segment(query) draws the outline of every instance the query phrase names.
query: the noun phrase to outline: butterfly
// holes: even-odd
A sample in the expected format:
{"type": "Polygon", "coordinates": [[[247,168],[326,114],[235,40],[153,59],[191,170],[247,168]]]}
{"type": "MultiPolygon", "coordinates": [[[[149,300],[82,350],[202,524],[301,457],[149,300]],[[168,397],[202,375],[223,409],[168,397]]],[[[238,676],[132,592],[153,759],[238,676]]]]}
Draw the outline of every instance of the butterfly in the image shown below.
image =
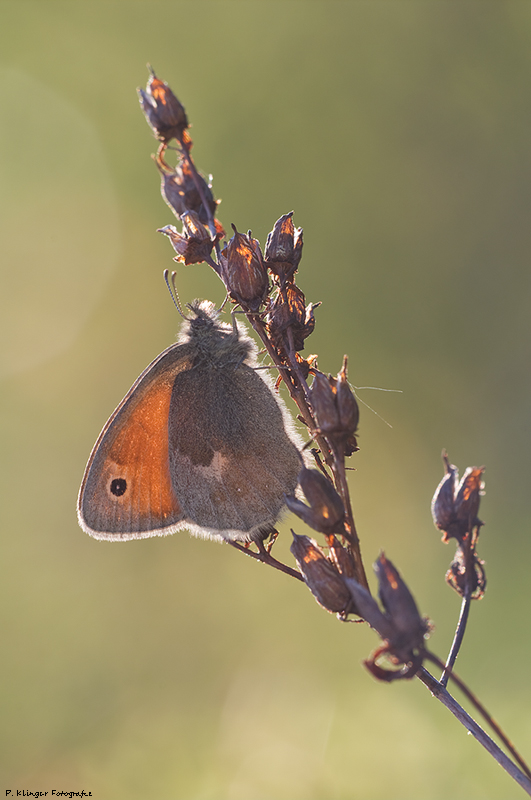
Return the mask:
{"type": "Polygon", "coordinates": [[[301,443],[286,408],[267,377],[257,371],[257,348],[242,326],[222,323],[212,302],[195,300],[189,307],[192,315],[185,319],[178,342],[165,350],[144,370],[106,423],[89,457],[78,499],[78,520],[82,529],[97,539],[124,540],[170,534],[186,528],[196,536],[221,540],[246,541],[260,540],[272,532],[284,506],[284,495],[294,493],[302,463],[300,453],[301,443]]]}

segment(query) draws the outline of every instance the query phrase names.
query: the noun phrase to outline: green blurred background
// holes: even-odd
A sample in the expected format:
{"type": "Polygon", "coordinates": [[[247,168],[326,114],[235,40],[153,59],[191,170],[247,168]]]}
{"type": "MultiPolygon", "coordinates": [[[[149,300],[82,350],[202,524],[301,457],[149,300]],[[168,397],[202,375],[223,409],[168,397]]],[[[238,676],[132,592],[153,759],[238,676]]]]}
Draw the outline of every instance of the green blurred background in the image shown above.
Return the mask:
{"type": "MultiPolygon", "coordinates": [[[[431,522],[429,500],[442,474],[440,454],[443,445],[456,465],[487,464],[480,554],[485,558],[489,585],[486,598],[474,606],[458,668],[526,756],[531,754],[529,607],[530,277],[531,225],[531,5],[527,0],[259,2],[27,2],[0,4],[2,253],[0,316],[2,363],[2,784],[0,790],[87,790],[100,800],[281,800],[518,798],[522,792],[417,681],[388,686],[375,683],[360,663],[378,642],[370,630],[337,622],[296,582],[221,546],[180,535],[113,545],[92,540],[76,526],[75,502],[86,459],[107,416],[148,362],[174,340],[179,321],[162,281],[162,269],[173,266],[171,246],[155,229],[174,221],[159,195],[158,176],[149,155],[157,148],[136,102],[135,88],[146,83],[148,60],[179,96],[191,118],[196,161],[204,173],[212,172],[223,224],[251,230],[262,242],[278,216],[293,209],[306,238],[299,282],[309,302],[322,301],[308,351],[318,353],[321,369],[336,373],[347,351],[355,385],[399,389],[403,393],[359,392],[388,424],[364,408],[350,488],[368,567],[382,547],[408,580],[420,607],[436,624],[430,646],[443,657],[451,641],[460,602],[443,581],[454,548],[443,545],[431,522]]],[[[183,303],[197,296],[222,301],[223,287],[205,266],[178,269],[178,287],[183,303]]],[[[289,556],[289,526],[306,533],[302,524],[288,517],[276,552],[289,556]]]]}

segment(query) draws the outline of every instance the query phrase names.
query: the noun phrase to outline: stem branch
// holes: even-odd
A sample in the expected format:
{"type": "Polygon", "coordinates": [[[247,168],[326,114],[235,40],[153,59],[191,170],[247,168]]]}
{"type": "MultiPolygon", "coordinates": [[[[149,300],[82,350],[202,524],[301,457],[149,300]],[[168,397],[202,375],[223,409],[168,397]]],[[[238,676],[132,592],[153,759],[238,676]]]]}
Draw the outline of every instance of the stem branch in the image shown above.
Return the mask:
{"type": "Polygon", "coordinates": [[[424,667],[416,674],[420,681],[425,684],[431,692],[461,723],[476,739],[498,763],[524,790],[531,797],[531,780],[521,771],[475,721],[457,702],[449,693],[424,667]]]}
{"type": "MultiPolygon", "coordinates": [[[[531,770],[527,764],[500,726],[477,697],[461,679],[452,671],[449,676],[456,685],[463,693],[485,720],[502,742],[529,778],[531,779],[531,770]]],[[[427,658],[439,667],[443,666],[439,658],[433,653],[426,651],[427,658]]],[[[443,685],[440,681],[438,685],[443,685]]]]}
{"type": "Polygon", "coordinates": [[[236,549],[253,558],[263,563],[273,567],[303,582],[304,580],[300,572],[277,560],[267,551],[262,542],[256,543],[258,548],[258,553],[234,541],[230,541],[229,544],[236,549]]]}

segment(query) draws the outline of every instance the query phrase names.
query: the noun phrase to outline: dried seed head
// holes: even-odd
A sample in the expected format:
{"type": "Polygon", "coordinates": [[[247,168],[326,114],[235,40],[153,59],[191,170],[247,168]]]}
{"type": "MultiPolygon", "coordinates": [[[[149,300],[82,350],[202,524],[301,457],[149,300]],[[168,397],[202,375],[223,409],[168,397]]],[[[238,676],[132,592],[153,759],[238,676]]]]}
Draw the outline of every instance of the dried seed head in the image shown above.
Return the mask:
{"type": "Polygon", "coordinates": [[[315,325],[314,308],[319,304],[310,304],[305,307],[305,297],[302,291],[294,284],[289,282],[284,285],[271,306],[266,318],[267,328],[276,347],[281,348],[286,348],[286,332],[290,328],[293,336],[293,346],[295,351],[303,350],[305,339],[313,332],[315,325]]]}
{"type": "Polygon", "coordinates": [[[334,447],[341,449],[343,455],[348,456],[358,449],[355,434],[357,430],[359,419],[359,408],[355,397],[347,381],[346,366],[346,356],[343,366],[337,377],[327,376],[320,372],[315,371],[311,392],[312,407],[319,430],[326,436],[334,447]]]}
{"type": "Polygon", "coordinates": [[[332,534],[327,534],[326,537],[329,548],[329,559],[336,567],[339,572],[342,576],[355,578],[357,573],[356,569],[356,565],[350,551],[340,543],[336,536],[332,534]]]}
{"type": "Polygon", "coordinates": [[[264,301],[269,288],[269,282],[263,260],[260,246],[258,240],[252,238],[250,230],[247,234],[240,234],[232,224],[234,235],[230,240],[221,253],[221,277],[232,300],[240,304],[244,311],[257,311],[264,301]]]}
{"type": "Polygon", "coordinates": [[[394,566],[382,553],[374,566],[379,580],[379,594],[385,613],[381,611],[377,603],[361,585],[349,577],[345,581],[355,601],[358,612],[381,636],[383,643],[365,663],[367,667],[378,679],[388,681],[403,678],[412,678],[421,667],[424,655],[424,639],[431,628],[428,621],[420,616],[414,600],[405,583],[394,566]],[[386,656],[393,667],[392,669],[383,668],[376,663],[381,656],[386,656]]]}
{"type": "MultiPolygon", "coordinates": [[[[157,162],[161,175],[161,193],[168,206],[178,218],[188,211],[197,212],[200,221],[207,225],[208,217],[207,211],[204,207],[189,165],[186,160],[182,160],[178,165],[175,170],[169,171],[165,169],[157,162]]],[[[217,205],[210,188],[201,175],[197,176],[201,189],[213,218],[215,214],[217,205]]]]}
{"type": "Polygon", "coordinates": [[[357,430],[359,422],[359,407],[356,398],[349,385],[347,378],[347,360],[345,356],[341,371],[338,373],[336,387],[336,394],[339,417],[339,422],[342,429],[350,434],[354,434],[357,430]]]}
{"type": "MultiPolygon", "coordinates": [[[[446,452],[443,452],[443,459],[445,466],[445,474],[438,486],[433,497],[431,507],[433,520],[436,527],[445,532],[449,530],[456,522],[454,506],[458,475],[457,467],[451,464],[448,459],[446,452]]],[[[446,534],[443,538],[447,541],[446,534]]]]}
{"type": "Polygon", "coordinates": [[[454,558],[446,574],[445,578],[448,584],[462,597],[464,596],[468,585],[470,585],[471,599],[480,599],[485,595],[487,581],[483,562],[474,551],[469,554],[469,563],[470,567],[467,571],[465,558],[461,544],[458,544],[454,558]]]}
{"type": "Polygon", "coordinates": [[[389,641],[393,638],[394,632],[394,627],[389,617],[382,612],[377,602],[366,589],[353,578],[345,578],[345,582],[355,602],[357,612],[380,636],[384,640],[389,641]]]}
{"type": "Polygon", "coordinates": [[[289,509],[315,530],[324,533],[341,533],[343,529],[343,523],[345,514],[343,502],[328,478],[317,470],[304,467],[299,474],[299,484],[310,506],[291,496],[286,496],[286,503],[289,509]]]}
{"type": "Polygon", "coordinates": [[[196,263],[200,263],[207,260],[215,242],[211,240],[210,234],[205,227],[199,220],[198,215],[194,212],[188,212],[181,215],[181,219],[183,223],[183,231],[181,235],[173,225],[169,225],[157,230],[169,237],[173,247],[177,254],[174,260],[188,265],[196,263]]]}
{"type": "Polygon", "coordinates": [[[457,488],[457,492],[455,500],[455,511],[457,519],[467,524],[469,528],[478,524],[477,514],[479,509],[480,498],[484,485],[482,481],[482,477],[484,472],[484,467],[468,467],[465,472],[457,488]]]}
{"type": "Polygon", "coordinates": [[[407,586],[394,566],[382,553],[376,562],[374,566],[379,582],[379,595],[382,603],[396,630],[395,642],[399,639],[410,649],[421,647],[427,629],[426,620],[421,617],[413,597],[407,586]]]}
{"type": "Polygon", "coordinates": [[[173,93],[166,82],[160,80],[150,67],[151,74],[147,84],[146,90],[138,89],[140,103],[147,121],[157,139],[166,145],[174,138],[182,142],[188,124],[185,109],[173,93]]]}
{"type": "Polygon", "coordinates": [[[445,474],[438,486],[433,497],[431,506],[434,523],[437,528],[443,531],[443,541],[447,542],[452,537],[461,542],[473,528],[483,524],[477,517],[481,495],[484,487],[482,479],[484,467],[468,467],[458,485],[458,472],[456,467],[450,463],[447,454],[443,450],[443,459],[445,466],[445,474]]]}
{"type": "Polygon", "coordinates": [[[305,359],[300,356],[299,353],[295,353],[295,357],[299,367],[299,369],[304,379],[307,379],[311,369],[313,371],[316,367],[316,363],[318,358],[317,354],[311,354],[305,359]]]}
{"type": "Polygon", "coordinates": [[[308,587],[322,606],[329,611],[335,613],[348,613],[353,601],[349,591],[336,568],[328,559],[323,551],[315,541],[307,536],[299,536],[293,532],[293,542],[290,549],[296,560],[300,570],[308,587]]]}
{"type": "Polygon", "coordinates": [[[303,241],[302,236],[302,228],[294,229],[292,218],[293,211],[277,220],[273,229],[268,235],[264,257],[265,263],[267,267],[275,277],[276,281],[282,286],[288,280],[292,278],[298,267],[302,254],[303,241]]]}
{"type": "Polygon", "coordinates": [[[339,415],[336,403],[336,398],[335,393],[329,378],[323,373],[316,370],[314,376],[311,388],[311,396],[315,419],[320,429],[323,433],[336,432],[339,426],[339,415]]]}

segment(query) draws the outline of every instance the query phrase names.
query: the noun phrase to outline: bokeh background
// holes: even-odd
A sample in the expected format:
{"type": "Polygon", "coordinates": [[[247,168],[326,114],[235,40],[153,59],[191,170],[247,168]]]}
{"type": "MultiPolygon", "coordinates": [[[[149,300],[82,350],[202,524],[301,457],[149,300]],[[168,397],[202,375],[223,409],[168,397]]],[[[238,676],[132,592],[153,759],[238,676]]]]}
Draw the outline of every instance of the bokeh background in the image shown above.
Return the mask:
{"type": "MultiPolygon", "coordinates": [[[[347,351],[354,385],[396,389],[401,393],[358,391],[377,414],[364,408],[351,482],[355,513],[368,567],[382,548],[397,565],[435,627],[430,646],[444,658],[451,641],[460,601],[443,581],[454,548],[441,544],[430,518],[429,500],[442,474],[441,448],[463,469],[469,464],[487,465],[480,554],[485,558],[489,583],[486,599],[474,605],[458,668],[527,757],[531,754],[529,659],[530,470],[531,6],[527,0],[278,1],[69,2],[5,0],[0,4],[1,248],[2,566],[1,790],[88,790],[99,800],[282,800],[518,798],[520,790],[418,682],[378,685],[360,664],[377,642],[364,627],[339,624],[298,583],[231,550],[183,535],[119,544],[93,541],[76,526],[75,502],[86,459],[106,418],[147,363],[174,340],[179,321],[162,280],[162,269],[173,266],[170,244],[155,229],[174,220],[159,194],[158,177],[150,156],[157,147],[139,109],[134,89],[146,83],[148,60],[179,95],[191,119],[197,164],[213,175],[221,222],[251,230],[262,242],[278,216],[293,209],[306,238],[299,282],[310,302],[322,301],[310,346],[323,370],[337,372],[347,351]]],[[[221,303],[223,287],[205,266],[178,268],[178,288],[184,303],[199,295],[221,303]]],[[[302,523],[287,517],[277,552],[289,559],[289,526],[305,533],[302,523]]]]}

